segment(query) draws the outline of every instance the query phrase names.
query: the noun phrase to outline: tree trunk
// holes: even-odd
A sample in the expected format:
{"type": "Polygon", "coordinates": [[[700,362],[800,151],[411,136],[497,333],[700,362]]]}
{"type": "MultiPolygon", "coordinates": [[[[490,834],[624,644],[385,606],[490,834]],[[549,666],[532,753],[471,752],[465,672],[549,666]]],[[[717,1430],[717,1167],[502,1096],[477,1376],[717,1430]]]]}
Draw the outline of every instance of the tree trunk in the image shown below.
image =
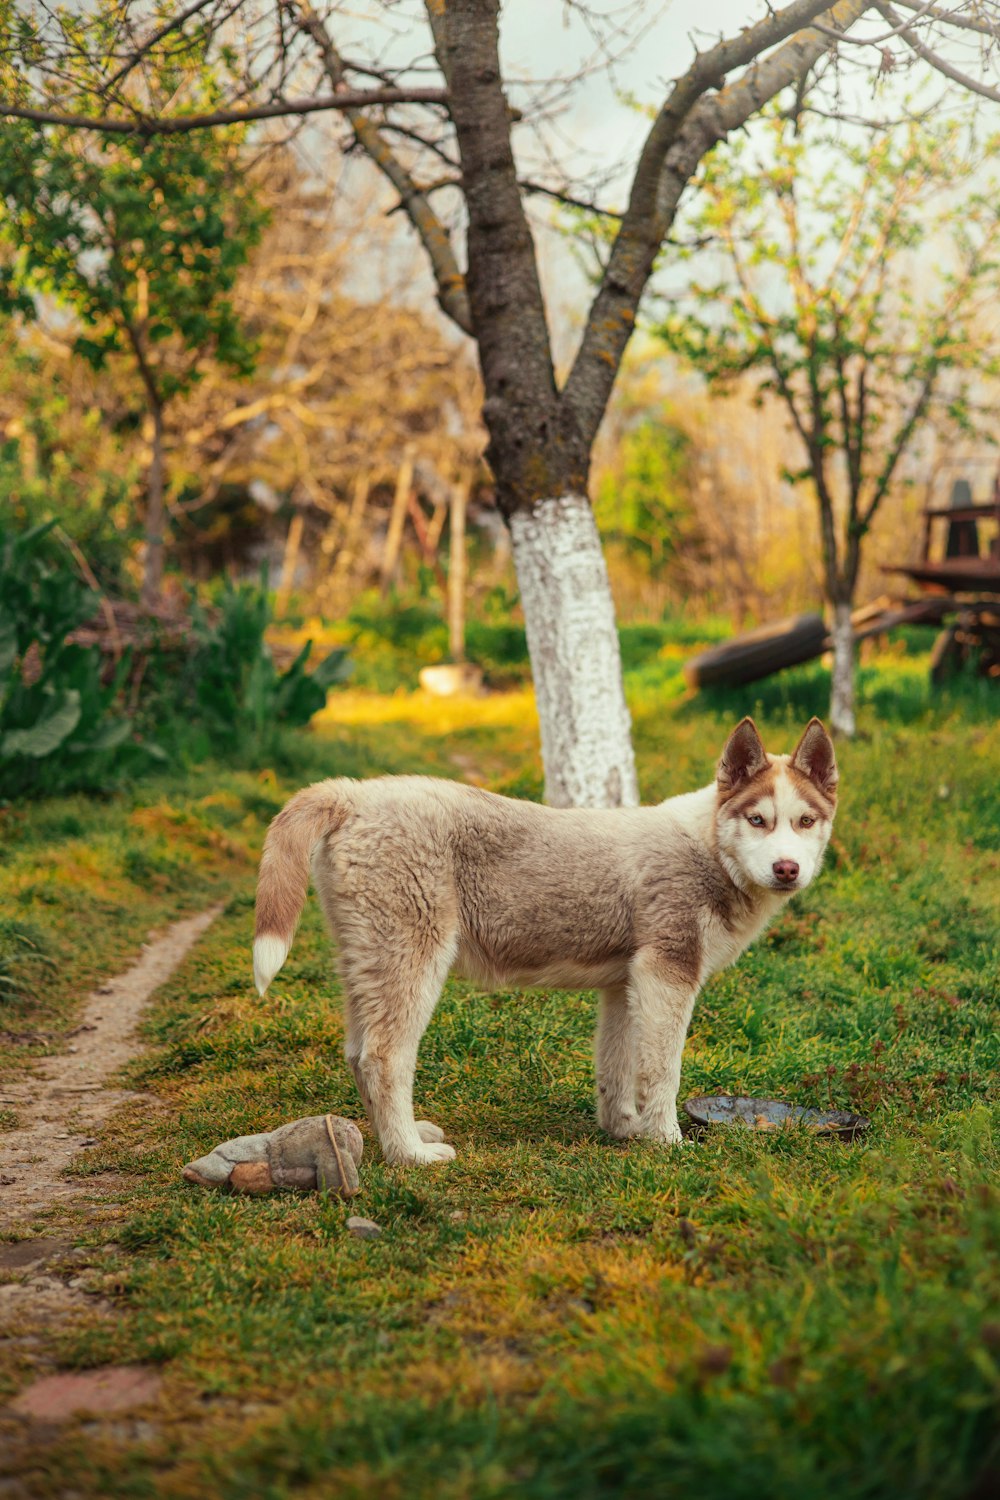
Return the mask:
{"type": "Polygon", "coordinates": [[[352,498],[341,545],[333,566],[333,578],[338,581],[347,577],[355,565],[364,517],[370,492],[370,474],[366,471],[361,471],[356,477],[353,490],[352,498]]]}
{"type": "Polygon", "coordinates": [[[592,436],[582,430],[575,407],[563,400],[557,387],[534,244],[521,197],[510,139],[511,110],[504,94],[498,52],[499,0],[451,0],[428,7],[438,58],[448,82],[468,217],[466,290],[485,391],[483,415],[490,439],[486,455],[496,480],[498,506],[508,522],[525,619],[540,722],[547,799],[552,805],[600,807],[637,804],[638,792],[610,585],[594,519],[586,496],[592,436]]]}
{"type": "Polygon", "coordinates": [[[604,807],[637,805],[638,793],[629,714],[624,695],[618,637],[607,571],[593,514],[585,496],[571,493],[540,501],[530,510],[516,510],[510,517],[513,554],[525,618],[541,731],[546,800],[553,806],[604,807]]]}
{"type": "Polygon", "coordinates": [[[291,520],[287,534],[278,588],[275,603],[275,616],[280,619],[284,615],[293,584],[299,556],[304,523],[302,511],[296,511],[291,520]]]}
{"type": "Polygon", "coordinates": [[[414,453],[413,446],[408,444],[398,473],[394,498],[384,546],[381,573],[381,592],[384,598],[394,581],[401,547],[408,502],[413,479],[414,453]]]}
{"type": "Polygon", "coordinates": [[[164,469],[163,450],[164,426],[162,406],[157,402],[151,402],[152,429],[151,457],[147,483],[147,507],[145,532],[146,554],[140,601],[143,609],[150,610],[158,604],[161,595],[164,561],[164,469]]]}
{"type": "Polygon", "coordinates": [[[448,612],[450,660],[454,663],[463,663],[465,658],[466,524],[466,513],[468,494],[468,486],[462,482],[454,486],[451,499],[450,550],[448,577],[448,612]]]}
{"type": "Polygon", "coordinates": [[[855,689],[855,651],[850,602],[839,601],[834,603],[834,616],[831,634],[833,647],[833,666],[830,716],[832,732],[838,737],[852,738],[856,729],[854,709],[855,689]]]}

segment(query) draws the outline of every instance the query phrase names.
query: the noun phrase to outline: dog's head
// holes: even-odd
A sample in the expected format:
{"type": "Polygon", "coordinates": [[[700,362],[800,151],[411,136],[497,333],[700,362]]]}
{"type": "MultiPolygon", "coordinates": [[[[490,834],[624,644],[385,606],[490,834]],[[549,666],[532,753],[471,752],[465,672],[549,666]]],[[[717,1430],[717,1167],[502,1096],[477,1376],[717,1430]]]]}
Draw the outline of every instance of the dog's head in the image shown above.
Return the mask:
{"type": "Polygon", "coordinates": [[[768,755],[751,718],[745,718],[731,734],[718,764],[716,780],[718,794],[716,823],[719,852],[732,879],[745,891],[753,888],[792,892],[808,886],[818,870],[831,833],[836,803],[838,772],[833,744],[820,720],[812,718],[792,755],[768,755]]]}

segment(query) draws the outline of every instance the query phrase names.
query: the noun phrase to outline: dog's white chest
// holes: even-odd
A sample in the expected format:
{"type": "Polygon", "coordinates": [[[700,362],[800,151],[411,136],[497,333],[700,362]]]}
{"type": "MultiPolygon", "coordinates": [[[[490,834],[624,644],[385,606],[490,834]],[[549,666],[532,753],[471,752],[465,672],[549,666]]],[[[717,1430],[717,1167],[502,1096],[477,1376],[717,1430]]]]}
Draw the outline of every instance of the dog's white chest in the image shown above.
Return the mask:
{"type": "Polygon", "coordinates": [[[716,918],[708,918],[703,929],[702,965],[699,981],[702,985],[713,975],[737,960],[740,956],[758,937],[785,903],[786,898],[778,897],[764,902],[733,929],[716,918]]]}

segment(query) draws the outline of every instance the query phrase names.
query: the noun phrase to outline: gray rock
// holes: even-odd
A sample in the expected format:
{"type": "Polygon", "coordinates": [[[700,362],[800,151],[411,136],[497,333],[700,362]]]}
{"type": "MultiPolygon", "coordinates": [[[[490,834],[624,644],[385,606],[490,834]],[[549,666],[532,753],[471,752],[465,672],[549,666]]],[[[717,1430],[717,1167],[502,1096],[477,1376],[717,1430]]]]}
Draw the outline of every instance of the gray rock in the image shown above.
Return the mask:
{"type": "Polygon", "coordinates": [[[381,1230],[379,1225],[369,1219],[358,1216],[349,1216],[346,1222],[349,1233],[358,1238],[374,1238],[380,1236],[381,1230]]]}

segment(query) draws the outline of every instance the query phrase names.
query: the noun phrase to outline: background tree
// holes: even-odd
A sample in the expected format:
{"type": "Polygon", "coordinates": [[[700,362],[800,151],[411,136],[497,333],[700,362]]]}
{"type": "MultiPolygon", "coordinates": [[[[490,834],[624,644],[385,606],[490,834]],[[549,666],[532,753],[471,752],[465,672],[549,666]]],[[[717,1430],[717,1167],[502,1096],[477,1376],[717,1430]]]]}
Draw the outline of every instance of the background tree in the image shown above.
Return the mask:
{"type": "Polygon", "coordinates": [[[943,415],[962,430],[974,427],[983,378],[1000,371],[1000,325],[996,316],[1000,243],[1000,201],[996,184],[981,177],[995,143],[974,147],[957,127],[932,130],[914,125],[891,134],[868,132],[848,141],[777,113],[749,146],[743,143],[712,154],[690,225],[718,242],[722,262],[717,276],[692,282],[661,329],[664,339],[717,385],[723,386],[753,371],[761,392],[772,392],[783,403],[801,445],[803,465],[786,477],[812,486],[818,507],[825,593],[832,615],[834,661],[831,721],[841,735],[854,734],[854,650],[851,615],[865,538],[926,423],[943,415]]]}
{"type": "MultiPolygon", "coordinates": [[[[144,606],[153,606],[160,595],[164,554],[165,434],[168,406],[199,380],[211,360],[243,373],[252,367],[253,346],[243,332],[229,296],[263,219],[241,169],[241,130],[154,138],[89,137],[65,128],[42,133],[18,122],[9,122],[0,134],[0,234],[14,252],[12,290],[23,310],[25,293],[50,299],[72,315],[77,330],[73,347],[98,370],[110,360],[126,359],[132,367],[148,418],[149,446],[145,516],[146,553],[142,592],[144,606]]],[[[168,90],[169,78],[159,77],[157,93],[168,90]]]]}
{"type": "Polygon", "coordinates": [[[271,150],[254,170],[255,194],[270,211],[267,227],[232,289],[232,308],[257,347],[255,373],[240,380],[218,366],[184,399],[175,463],[176,508],[189,535],[226,522],[217,498],[252,493],[304,520],[313,582],[327,609],[343,607],[351,590],[383,561],[393,502],[408,451],[417,495],[403,494],[404,518],[420,540],[420,495],[432,498],[426,526],[439,531],[447,487],[475,467],[482,447],[479,386],[472,359],[440,325],[406,302],[394,282],[361,292],[356,267],[372,263],[391,264],[393,229],[368,191],[355,193],[349,215],[307,168],[302,154],[290,148],[271,150]]]}
{"type": "MultiPolygon", "coordinates": [[[[42,125],[67,118],[55,79],[79,71],[78,52],[102,74],[82,126],[106,131],[169,132],[263,116],[340,110],[357,143],[390,182],[428,257],[441,309],[476,342],[483,381],[487,455],[510,531],[532,659],[549,801],[558,804],[632,804],[638,795],[611,594],[588,492],[591,451],[642,297],[685,190],[708,152],[783,89],[805,82],[848,32],[884,66],[886,54],[916,49],[936,66],[938,33],[956,29],[983,43],[986,68],[999,9],[996,0],[971,0],[948,14],[920,4],[889,32],[853,36],[870,0],[793,0],[698,54],[657,108],[633,169],[624,207],[566,379],[558,382],[527,201],[535,191],[579,203],[583,188],[558,169],[540,182],[512,141],[513,128],[539,119],[565,91],[566,80],[510,107],[499,52],[499,0],[434,0],[425,11],[440,87],[428,87],[427,34],[412,26],[413,52],[397,62],[403,39],[392,37],[388,51],[331,7],[319,12],[305,0],[210,0],[170,16],[135,1],[101,7],[68,28],[62,13],[8,4],[0,110],[42,125]],[[164,46],[208,58],[217,42],[232,51],[232,24],[238,14],[245,46],[232,108],[200,113],[172,108],[166,117],[121,108],[122,81],[164,46]],[[436,205],[445,188],[459,196],[465,253],[436,205]],[[350,28],[351,52],[337,46],[338,20],[350,28]]],[[[981,76],[944,62],[951,75],[989,91],[981,76]]],[[[586,20],[601,29],[599,13],[587,6],[586,20]]]]}

